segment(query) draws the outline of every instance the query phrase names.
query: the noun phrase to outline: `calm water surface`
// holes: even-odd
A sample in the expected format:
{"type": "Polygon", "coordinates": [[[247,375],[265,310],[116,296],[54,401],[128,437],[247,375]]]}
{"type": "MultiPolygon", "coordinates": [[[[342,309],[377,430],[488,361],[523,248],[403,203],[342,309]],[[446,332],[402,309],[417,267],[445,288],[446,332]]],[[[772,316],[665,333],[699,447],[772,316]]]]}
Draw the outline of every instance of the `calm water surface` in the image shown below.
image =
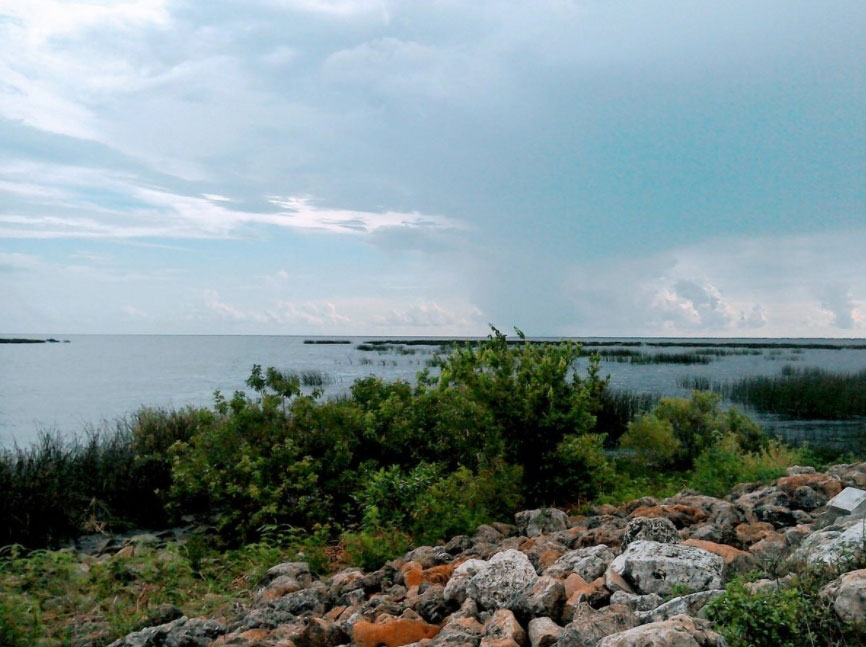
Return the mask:
{"type": "MultiPolygon", "coordinates": [[[[43,336],[70,340],[69,344],[0,344],[0,446],[29,444],[42,429],[71,435],[127,414],[142,406],[176,407],[211,404],[215,389],[228,394],[242,387],[253,363],[295,371],[316,370],[330,375],[334,382],[325,388],[332,396],[346,391],[355,379],[372,374],[388,379],[412,379],[432,355],[433,347],[413,346],[414,355],[357,351],[356,346],[371,337],[339,337],[353,343],[343,345],[303,344],[305,337],[269,336],[122,336],[100,335],[74,336],[52,334],[43,336]]],[[[727,380],[749,375],[774,375],[787,364],[848,372],[866,369],[866,344],[863,349],[825,350],[763,350],[760,355],[734,355],[717,358],[708,365],[632,364],[603,362],[603,374],[610,374],[612,387],[668,395],[688,395],[676,382],[684,375],[706,376],[712,380],[727,380]]],[[[793,439],[831,438],[844,443],[848,437],[866,431],[865,422],[792,421],[777,417],[756,415],[764,425],[793,439]]],[[[646,352],[689,352],[690,348],[658,348],[645,346],[634,349],[646,352]]],[[[837,343],[841,340],[773,340],[781,341],[837,343]]]]}

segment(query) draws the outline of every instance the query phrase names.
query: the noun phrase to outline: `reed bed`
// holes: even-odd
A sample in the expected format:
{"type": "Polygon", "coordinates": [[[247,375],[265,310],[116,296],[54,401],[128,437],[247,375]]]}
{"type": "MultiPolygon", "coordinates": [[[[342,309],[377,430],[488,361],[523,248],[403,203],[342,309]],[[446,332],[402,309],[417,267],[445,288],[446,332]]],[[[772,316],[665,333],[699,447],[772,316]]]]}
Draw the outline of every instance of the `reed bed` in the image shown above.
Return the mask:
{"type": "Polygon", "coordinates": [[[855,373],[835,373],[816,368],[802,368],[786,365],[780,375],[746,377],[729,384],[721,385],[719,391],[731,400],[750,405],[761,411],[780,414],[803,419],[841,419],[866,415],[866,370],[855,373]]]}

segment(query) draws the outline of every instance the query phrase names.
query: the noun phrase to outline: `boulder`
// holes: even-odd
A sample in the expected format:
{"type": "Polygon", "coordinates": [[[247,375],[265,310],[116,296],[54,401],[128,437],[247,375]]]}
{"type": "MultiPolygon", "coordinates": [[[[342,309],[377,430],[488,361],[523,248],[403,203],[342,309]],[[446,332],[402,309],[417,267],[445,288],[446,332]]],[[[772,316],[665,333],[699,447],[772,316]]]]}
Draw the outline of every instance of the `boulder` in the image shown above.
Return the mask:
{"type": "Polygon", "coordinates": [[[842,464],[831,467],[827,470],[827,474],[839,479],[844,487],[850,487],[866,489],[866,463],[859,463],[855,464],[842,464]]]}
{"type": "Polygon", "coordinates": [[[641,624],[656,622],[668,619],[681,614],[695,615],[707,602],[714,598],[724,594],[724,590],[718,589],[716,590],[704,591],[678,597],[668,601],[651,610],[636,613],[641,624]]]}
{"type": "Polygon", "coordinates": [[[427,569],[452,562],[451,554],[442,546],[420,546],[407,553],[405,557],[407,561],[417,562],[423,569],[427,569]]]}
{"type": "Polygon", "coordinates": [[[548,576],[540,576],[530,588],[523,592],[516,604],[515,609],[523,619],[542,617],[560,618],[565,601],[565,587],[562,581],[548,576]]]}
{"type": "Polygon", "coordinates": [[[586,605],[596,609],[606,605],[610,599],[611,595],[611,589],[606,585],[604,577],[600,577],[592,582],[580,587],[569,596],[566,601],[562,611],[562,620],[567,623],[572,621],[579,609],[586,605]]]}
{"type": "Polygon", "coordinates": [[[373,623],[363,620],[356,622],[352,629],[353,644],[359,647],[398,647],[436,636],[439,631],[439,627],[421,621],[402,618],[395,618],[382,623],[373,623]]]}
{"type": "Polygon", "coordinates": [[[519,532],[529,537],[535,537],[553,532],[564,530],[568,528],[568,518],[564,511],[553,508],[542,508],[540,509],[522,511],[515,514],[515,522],[519,532]]]}
{"type": "Polygon", "coordinates": [[[629,544],[639,540],[647,540],[662,543],[679,543],[680,539],[675,524],[665,517],[648,517],[638,516],[629,520],[622,537],[621,547],[625,549],[629,544]]]}
{"type": "Polygon", "coordinates": [[[147,628],[131,633],[124,637],[113,642],[109,647],[161,647],[165,645],[183,645],[183,647],[207,647],[217,638],[227,633],[227,628],[217,621],[200,618],[189,618],[183,616],[173,621],[162,625],[147,628]]]}
{"type": "Polygon", "coordinates": [[[626,606],[634,612],[650,611],[658,607],[663,604],[664,600],[660,595],[654,593],[643,595],[638,595],[620,590],[612,594],[610,599],[610,603],[626,606]]]}
{"type": "Polygon", "coordinates": [[[727,647],[727,643],[721,635],[713,631],[708,621],[693,618],[687,615],[678,615],[668,620],[642,625],[607,637],[598,642],[598,647],[727,647]]]}
{"type": "Polygon", "coordinates": [[[544,570],[542,574],[563,579],[574,573],[580,575],[585,581],[591,581],[602,575],[616,555],[605,545],[596,546],[568,551],[561,556],[548,568],[544,570]]]}
{"type": "Polygon", "coordinates": [[[626,606],[612,605],[597,611],[588,605],[583,605],[575,614],[574,620],[565,627],[556,644],[557,647],[594,647],[606,636],[617,633],[636,626],[638,622],[636,617],[626,606]]]}
{"type": "Polygon", "coordinates": [[[528,643],[527,634],[510,610],[506,609],[498,609],[485,623],[483,636],[480,643],[481,647],[525,647],[528,643]]]}
{"type": "Polygon", "coordinates": [[[640,540],[629,545],[627,549],[611,563],[605,577],[609,578],[608,574],[620,575],[637,594],[655,593],[668,596],[677,587],[685,587],[693,591],[703,591],[721,588],[724,581],[724,560],[717,555],[697,547],[640,540]]]}
{"type": "Polygon", "coordinates": [[[866,520],[849,520],[815,532],[802,540],[792,557],[794,561],[804,562],[808,564],[822,564],[835,565],[849,558],[866,544],[866,520]]]}
{"type": "Polygon", "coordinates": [[[424,584],[419,590],[418,594],[407,598],[407,602],[412,610],[416,612],[422,618],[426,621],[433,624],[439,624],[449,615],[452,609],[444,598],[444,587],[437,584],[430,585],[424,584]]]}
{"type": "Polygon", "coordinates": [[[722,557],[728,570],[739,572],[745,572],[752,569],[755,565],[755,561],[753,555],[747,552],[725,544],[721,544],[697,539],[690,539],[684,542],[684,545],[697,547],[722,557]]]}
{"type": "Polygon", "coordinates": [[[417,566],[417,562],[410,562],[413,566],[403,571],[403,577],[404,585],[408,588],[416,587],[423,583],[437,584],[445,586],[453,574],[454,566],[450,564],[446,564],[423,569],[417,566]]]}
{"type": "Polygon", "coordinates": [[[531,647],[550,647],[555,644],[563,632],[563,628],[558,625],[548,617],[539,617],[530,621],[528,625],[528,632],[529,642],[531,647]]]}
{"type": "Polygon", "coordinates": [[[631,512],[631,517],[647,517],[654,518],[663,517],[671,520],[678,529],[699,523],[707,519],[707,513],[699,508],[682,504],[664,504],[656,506],[638,508],[631,512]]]}
{"type": "Polygon", "coordinates": [[[830,520],[840,517],[859,518],[866,516],[866,491],[857,488],[847,487],[833,497],[827,504],[827,515],[830,520]]]}
{"type": "Polygon", "coordinates": [[[444,590],[443,594],[446,601],[461,604],[466,598],[470,580],[476,575],[488,569],[490,564],[486,561],[475,559],[470,559],[460,565],[455,569],[444,590]]]}
{"type": "Polygon", "coordinates": [[[841,481],[837,478],[828,474],[816,473],[790,475],[778,479],[777,483],[777,487],[791,497],[796,490],[803,487],[807,487],[822,495],[825,500],[832,498],[841,492],[843,487],[841,481]]]}
{"type": "Polygon", "coordinates": [[[754,522],[750,523],[743,523],[738,525],[735,530],[736,537],[742,546],[749,546],[768,537],[776,534],[772,524],[764,522],[754,522]]]}
{"type": "Polygon", "coordinates": [[[496,554],[489,560],[487,568],[475,574],[468,584],[467,593],[480,607],[491,610],[500,609],[511,609],[517,605],[523,593],[533,586],[538,576],[529,559],[521,552],[511,549],[496,554]]]}
{"type": "Polygon", "coordinates": [[[866,619],[866,568],[846,573],[825,586],[821,591],[821,596],[831,601],[835,613],[840,620],[847,623],[863,623],[866,619]]]}
{"type": "Polygon", "coordinates": [[[478,647],[482,638],[484,627],[475,617],[462,617],[450,619],[431,642],[431,645],[439,647],[478,647]]]}

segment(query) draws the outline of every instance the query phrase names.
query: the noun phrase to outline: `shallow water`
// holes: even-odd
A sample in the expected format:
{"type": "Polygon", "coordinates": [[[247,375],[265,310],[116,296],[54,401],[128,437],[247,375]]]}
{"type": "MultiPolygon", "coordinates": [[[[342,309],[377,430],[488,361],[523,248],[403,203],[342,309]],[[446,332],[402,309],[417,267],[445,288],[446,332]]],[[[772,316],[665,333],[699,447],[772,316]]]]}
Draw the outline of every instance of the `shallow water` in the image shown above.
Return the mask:
{"type": "MultiPolygon", "coordinates": [[[[412,379],[436,350],[428,346],[413,346],[414,355],[358,351],[355,346],[371,337],[338,337],[353,342],[345,345],[303,344],[305,337],[267,336],[159,336],[61,335],[44,335],[71,341],[67,344],[0,344],[0,446],[29,444],[41,430],[55,430],[63,434],[74,434],[134,411],[142,405],[168,407],[211,404],[215,389],[227,394],[242,388],[253,364],[297,371],[317,370],[331,376],[335,382],[325,387],[325,394],[335,395],[347,391],[355,379],[372,374],[388,379],[412,379]]],[[[846,372],[866,369],[866,340],[771,340],[779,342],[864,344],[863,349],[763,350],[760,355],[732,355],[719,357],[707,365],[652,364],[640,365],[603,361],[603,374],[610,374],[613,388],[667,395],[687,396],[689,391],[676,385],[679,378],[687,375],[704,376],[715,382],[750,375],[775,375],[787,364],[846,372]]],[[[829,440],[834,444],[849,445],[854,437],[866,431],[865,421],[793,421],[777,416],[763,416],[750,412],[770,430],[794,439],[829,440]]],[[[645,352],[692,352],[694,348],[643,347],[633,349],[645,352]]],[[[731,341],[715,339],[688,339],[688,343],[731,341]]],[[[609,341],[660,341],[623,338],[609,341]]],[[[736,340],[763,342],[768,340],[736,340]]]]}

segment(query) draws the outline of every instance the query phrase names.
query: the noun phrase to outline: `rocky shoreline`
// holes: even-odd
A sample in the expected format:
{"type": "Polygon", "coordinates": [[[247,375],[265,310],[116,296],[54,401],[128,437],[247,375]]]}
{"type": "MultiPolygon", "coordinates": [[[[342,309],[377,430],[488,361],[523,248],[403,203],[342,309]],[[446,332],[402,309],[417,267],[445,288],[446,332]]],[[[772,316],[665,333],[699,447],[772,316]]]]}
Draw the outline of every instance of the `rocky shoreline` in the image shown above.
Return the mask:
{"type": "MultiPolygon", "coordinates": [[[[112,647],[336,647],[347,644],[362,647],[441,647],[722,647],[728,643],[703,616],[707,602],[723,594],[727,580],[769,562],[794,565],[841,564],[847,555],[866,546],[864,519],[852,516],[835,517],[826,505],[845,488],[866,488],[866,463],[836,466],[823,473],[804,467],[794,467],[772,485],[743,484],[722,500],[687,490],[663,501],[647,497],[616,507],[604,504],[579,517],[552,508],[517,512],[513,524],[481,525],[472,536],[456,536],[444,545],[418,547],[373,573],[352,567],[317,581],[304,561],[275,564],[259,583],[254,602],[231,617],[188,618],[178,609],[168,609],[163,624],[142,629],[112,643],[112,647]]],[[[866,621],[866,570],[853,570],[838,577],[820,591],[841,623],[866,621]]],[[[771,590],[786,586],[791,576],[747,582],[750,591],[771,590]]]]}

